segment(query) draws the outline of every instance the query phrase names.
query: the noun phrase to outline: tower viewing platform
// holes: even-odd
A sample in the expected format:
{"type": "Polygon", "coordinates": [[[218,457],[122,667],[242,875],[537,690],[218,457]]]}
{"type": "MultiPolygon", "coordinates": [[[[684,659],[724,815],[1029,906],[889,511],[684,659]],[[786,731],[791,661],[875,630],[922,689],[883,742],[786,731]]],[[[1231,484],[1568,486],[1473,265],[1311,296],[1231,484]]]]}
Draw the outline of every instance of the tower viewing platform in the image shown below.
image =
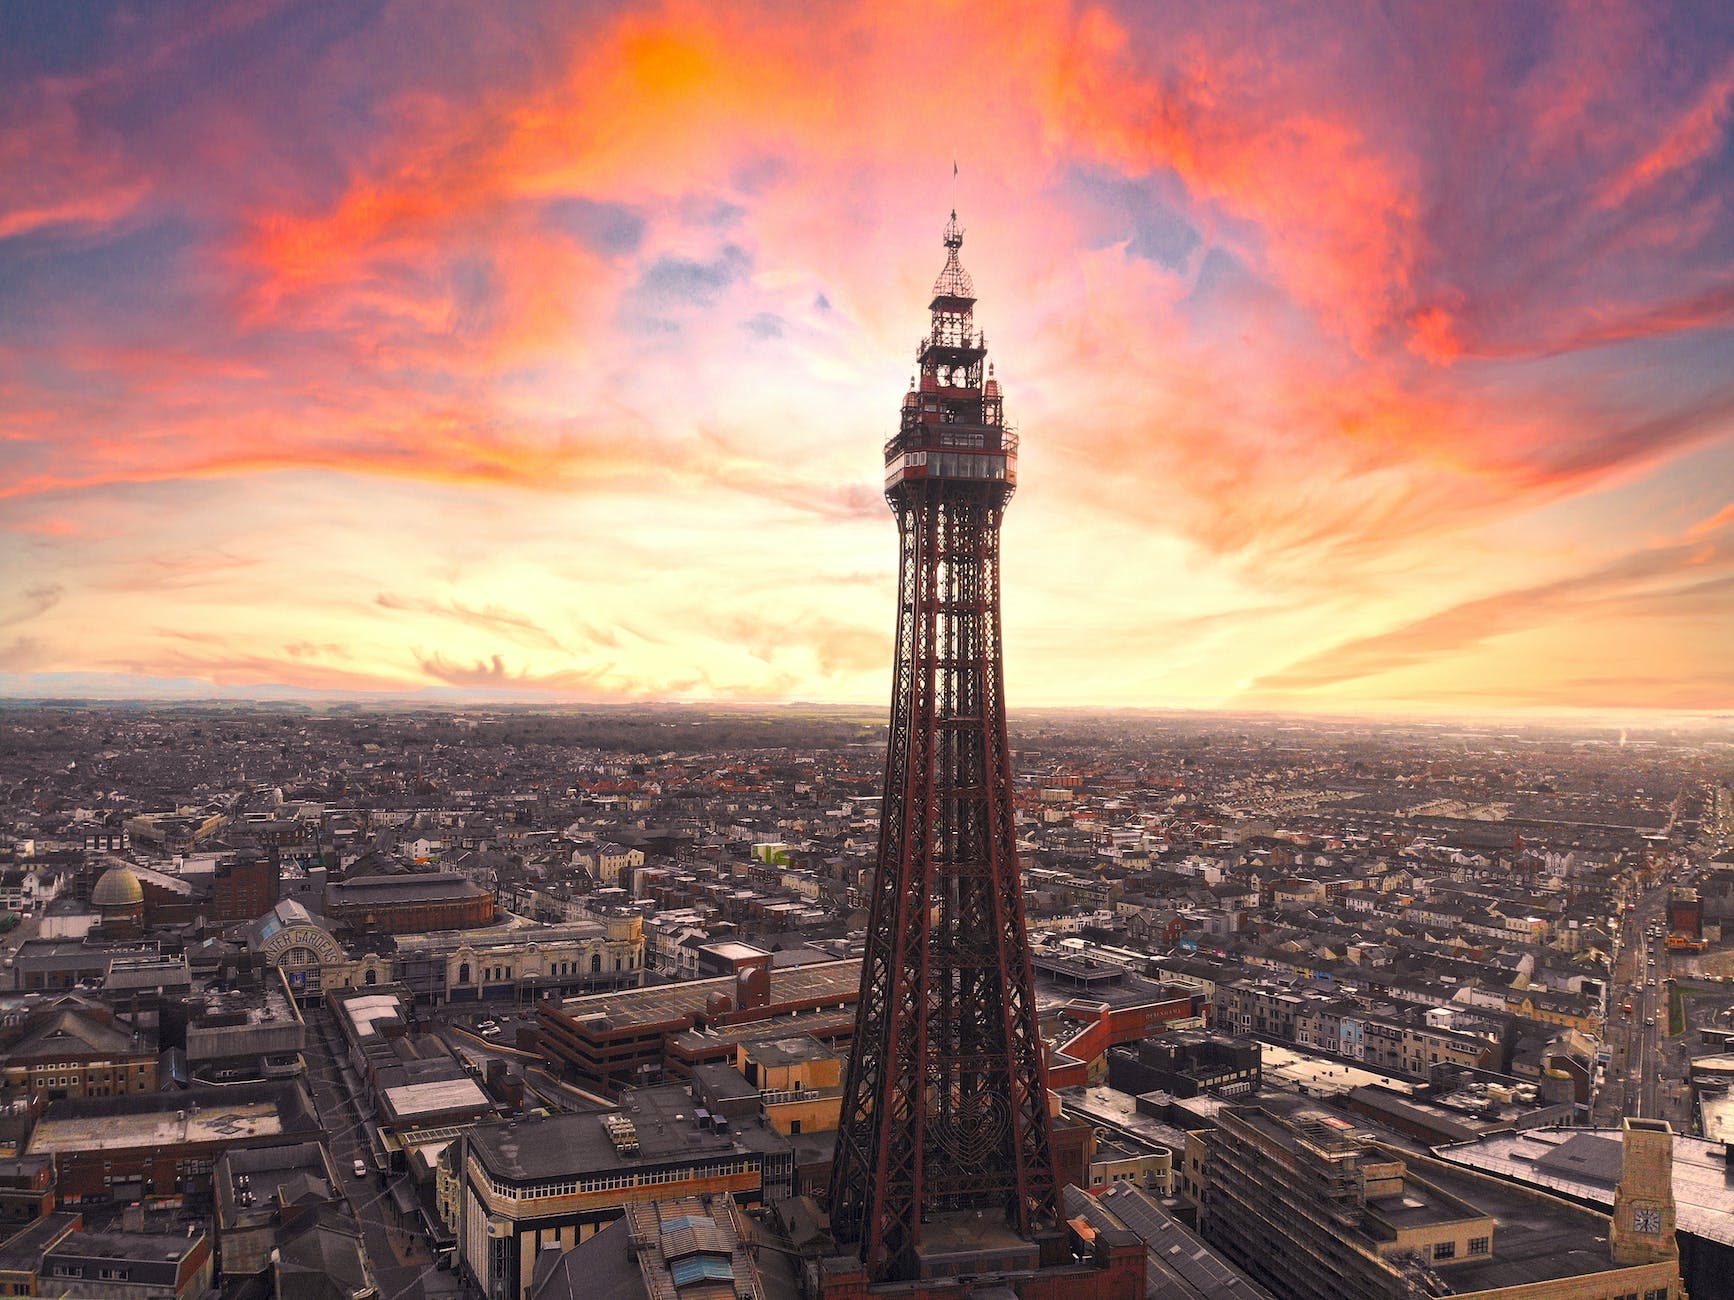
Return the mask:
{"type": "Polygon", "coordinates": [[[917,345],[918,378],[904,398],[898,432],[885,444],[885,488],[889,499],[907,483],[935,480],[975,480],[1004,484],[1001,506],[1016,487],[1018,438],[1004,423],[1003,398],[990,364],[983,374],[987,349],[985,335],[975,327],[973,285],[959,258],[963,234],[953,211],[943,236],[948,258],[934,285],[931,331],[917,345]]]}

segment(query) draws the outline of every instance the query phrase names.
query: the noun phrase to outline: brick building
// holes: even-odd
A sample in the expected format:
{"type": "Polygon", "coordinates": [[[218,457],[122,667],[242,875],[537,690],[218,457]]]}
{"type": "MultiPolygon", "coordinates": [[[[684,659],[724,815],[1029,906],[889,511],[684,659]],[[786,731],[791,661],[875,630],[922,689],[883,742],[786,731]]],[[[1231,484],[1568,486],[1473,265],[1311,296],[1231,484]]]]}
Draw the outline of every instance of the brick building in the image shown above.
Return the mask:
{"type": "Polygon", "coordinates": [[[183,1091],[50,1103],[31,1135],[26,1155],[55,1157],[61,1203],[186,1199],[200,1205],[209,1203],[213,1163],[219,1154],[233,1147],[262,1146],[322,1139],[325,1135],[309,1094],[298,1081],[197,1087],[183,1091]]]}
{"type": "Polygon", "coordinates": [[[73,1002],[51,1006],[26,1018],[23,1023],[0,1033],[0,1096],[26,1095],[34,1112],[46,1103],[69,1098],[100,1098],[155,1091],[157,1084],[158,1049],[154,1033],[143,1033],[105,1008],[73,1002]]]}
{"type": "Polygon", "coordinates": [[[611,1090],[668,1077],[688,1077],[694,1064],[733,1060],[735,1043],[775,1020],[778,1037],[809,1034],[835,1044],[851,1038],[860,977],[859,959],[767,971],[755,967],[741,975],[541,1002],[538,1011],[542,1051],[552,1067],[588,1084],[611,1090]]]}
{"type": "Polygon", "coordinates": [[[388,934],[476,928],[495,923],[497,912],[494,895],[460,875],[441,873],[415,873],[398,875],[366,876],[328,884],[325,896],[325,916],[359,930],[388,934]]]}
{"type": "Polygon", "coordinates": [[[218,863],[213,872],[212,903],[216,921],[221,924],[251,921],[262,916],[280,900],[281,881],[278,855],[274,853],[268,856],[243,855],[231,860],[218,863]]]}

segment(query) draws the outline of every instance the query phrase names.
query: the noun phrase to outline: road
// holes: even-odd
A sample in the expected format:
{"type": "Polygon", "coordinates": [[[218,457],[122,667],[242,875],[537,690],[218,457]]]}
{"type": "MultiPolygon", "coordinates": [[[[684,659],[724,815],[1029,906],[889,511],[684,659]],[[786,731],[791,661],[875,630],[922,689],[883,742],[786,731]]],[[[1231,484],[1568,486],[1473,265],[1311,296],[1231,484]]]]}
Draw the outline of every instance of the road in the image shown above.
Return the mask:
{"type": "Polygon", "coordinates": [[[345,1179],[344,1191],[363,1232],[366,1247],[378,1281],[381,1300],[412,1300],[457,1294],[459,1282],[450,1272],[436,1269],[427,1239],[402,1221],[393,1203],[388,1178],[404,1178],[408,1175],[383,1175],[373,1170],[374,1160],[364,1127],[345,1091],[331,1046],[336,1032],[324,1007],[308,1010],[307,1078],[321,1118],[330,1135],[328,1143],[336,1166],[345,1179]],[[370,1167],[365,1178],[356,1178],[349,1172],[358,1157],[370,1167]]]}
{"type": "Polygon", "coordinates": [[[1592,1113],[1595,1123],[1614,1124],[1622,1116],[1668,1119],[1678,1131],[1690,1131],[1693,1116],[1682,1086],[1684,1071],[1682,1043],[1668,1040],[1668,1001],[1671,958],[1661,938],[1651,938],[1649,931],[1665,932],[1668,885],[1665,881],[1641,895],[1623,923],[1610,997],[1605,1040],[1613,1056],[1592,1113]],[[1623,1008],[1628,1001],[1633,1009],[1628,1014],[1623,1008]]]}

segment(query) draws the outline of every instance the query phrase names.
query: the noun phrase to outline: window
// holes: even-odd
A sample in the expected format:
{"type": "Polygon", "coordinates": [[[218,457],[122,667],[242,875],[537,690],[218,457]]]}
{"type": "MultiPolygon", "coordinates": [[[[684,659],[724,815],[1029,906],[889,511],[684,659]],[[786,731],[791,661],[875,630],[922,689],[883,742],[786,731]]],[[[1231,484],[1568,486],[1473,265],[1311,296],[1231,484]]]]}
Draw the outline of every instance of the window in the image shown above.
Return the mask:
{"type": "Polygon", "coordinates": [[[1469,1239],[1467,1245],[1467,1255],[1484,1255],[1489,1253],[1490,1241],[1489,1237],[1475,1237],[1469,1239]]]}
{"type": "Polygon", "coordinates": [[[1433,1258],[1437,1261],[1448,1260],[1454,1258],[1456,1254],[1456,1243],[1452,1241],[1436,1242],[1433,1248],[1433,1258]]]}

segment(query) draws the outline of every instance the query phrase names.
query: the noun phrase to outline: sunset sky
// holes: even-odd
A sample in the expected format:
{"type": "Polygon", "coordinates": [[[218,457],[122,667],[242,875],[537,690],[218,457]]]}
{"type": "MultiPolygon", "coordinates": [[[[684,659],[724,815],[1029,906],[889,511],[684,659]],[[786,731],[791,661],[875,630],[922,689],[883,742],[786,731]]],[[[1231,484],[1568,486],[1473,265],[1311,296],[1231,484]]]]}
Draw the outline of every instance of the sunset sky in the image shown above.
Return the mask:
{"type": "Polygon", "coordinates": [[[1734,4],[950,4],[502,5],[393,3],[15,4],[0,10],[0,694],[446,691],[509,699],[886,700],[896,540],[879,482],[954,203],[991,353],[1024,441],[1019,492],[1006,520],[1004,609],[1011,704],[1402,712],[1734,710],[1734,4]]]}

